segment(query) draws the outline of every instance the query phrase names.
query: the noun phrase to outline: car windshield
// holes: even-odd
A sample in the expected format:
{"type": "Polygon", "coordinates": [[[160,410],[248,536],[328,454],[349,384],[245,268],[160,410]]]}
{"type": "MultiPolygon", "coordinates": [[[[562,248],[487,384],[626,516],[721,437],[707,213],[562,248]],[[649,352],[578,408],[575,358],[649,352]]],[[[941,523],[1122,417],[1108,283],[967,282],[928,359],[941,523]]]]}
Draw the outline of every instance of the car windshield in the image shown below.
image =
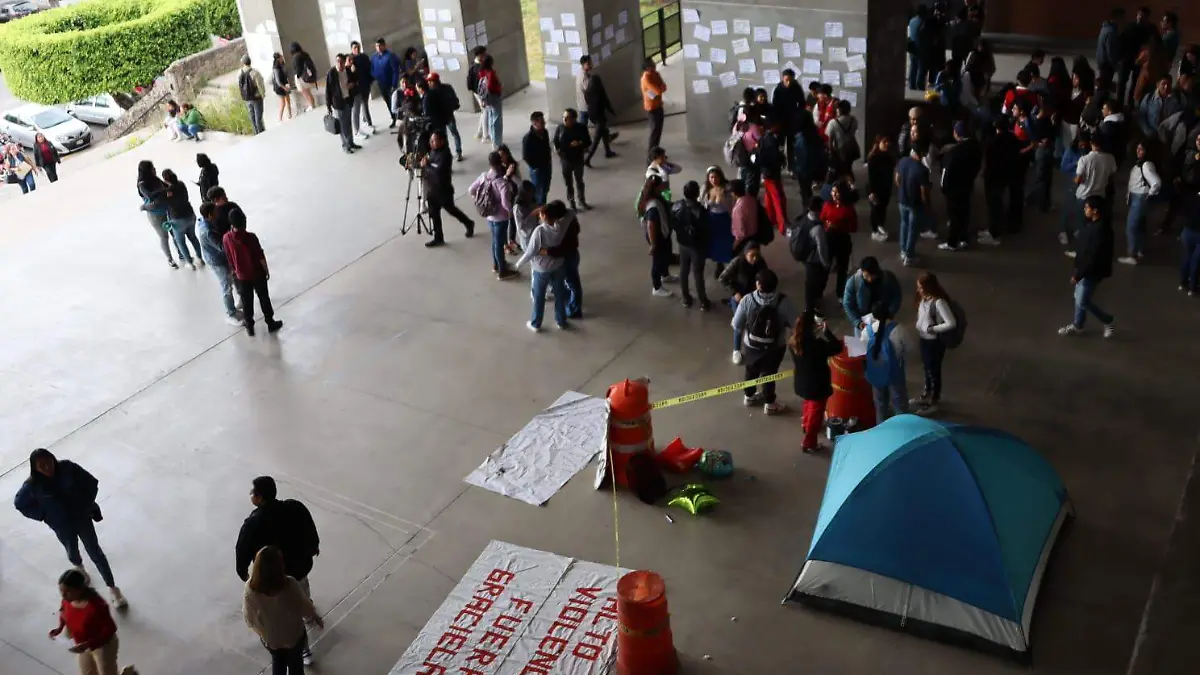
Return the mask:
{"type": "Polygon", "coordinates": [[[73,118],[57,108],[51,108],[35,114],[32,118],[33,123],[39,128],[48,129],[72,120],[73,118]]]}
{"type": "Polygon", "coordinates": [[[19,3],[13,6],[14,9],[18,11],[32,11],[36,8],[32,3],[26,2],[22,2],[24,3],[19,3]]]}

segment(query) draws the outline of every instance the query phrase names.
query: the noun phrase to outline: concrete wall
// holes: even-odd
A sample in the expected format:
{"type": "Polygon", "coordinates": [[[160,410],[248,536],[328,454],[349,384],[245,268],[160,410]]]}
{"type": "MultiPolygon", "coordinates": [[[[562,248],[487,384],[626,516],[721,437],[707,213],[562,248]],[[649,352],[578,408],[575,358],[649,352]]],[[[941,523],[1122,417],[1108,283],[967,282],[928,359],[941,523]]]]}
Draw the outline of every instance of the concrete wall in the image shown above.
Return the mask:
{"type": "Polygon", "coordinates": [[[813,79],[834,85],[835,94],[852,101],[860,126],[860,143],[891,125],[894,112],[903,108],[903,59],[893,55],[897,47],[903,55],[905,5],[887,0],[853,0],[841,4],[832,0],[807,0],[804,7],[783,7],[755,2],[730,3],[701,0],[684,0],[683,38],[686,50],[699,49],[699,57],[685,55],[684,61],[689,144],[706,146],[720,143],[729,136],[728,112],[745,87],[762,87],[772,92],[778,72],[791,66],[803,86],[813,79]],[[741,60],[753,60],[754,73],[742,72],[741,60]],[[734,21],[748,21],[750,34],[740,33],[734,21]],[[747,52],[735,53],[734,44],[745,39],[747,52]],[[819,73],[804,73],[805,67],[819,61],[819,73]],[[711,64],[711,74],[701,74],[702,64],[711,64]],[[714,22],[719,30],[722,21],[728,33],[714,33],[714,22]],[[725,63],[718,63],[721,54],[712,50],[724,50],[725,63]],[[699,16],[699,23],[689,22],[695,11],[699,16]],[[851,64],[860,55],[866,64],[851,64]],[[871,88],[872,81],[881,83],[877,91],[871,88]],[[830,36],[840,26],[841,37],[830,36]],[[723,84],[719,76],[725,72],[728,80],[723,84]],[[791,39],[787,39],[787,27],[792,28],[791,39]],[[793,47],[801,51],[785,55],[793,47]],[[708,32],[697,36],[698,27],[708,32]],[[847,81],[847,75],[860,81],[847,81]],[[709,89],[704,94],[697,86],[709,89]],[[778,62],[770,62],[775,54],[778,62]]]}
{"type": "MultiPolygon", "coordinates": [[[[1098,2],[1091,0],[1058,0],[1054,2],[1039,0],[1008,0],[988,4],[985,16],[985,30],[991,32],[1033,35],[1052,39],[1089,40],[1094,41],[1098,34],[1100,26],[1114,7],[1120,6],[1126,9],[1127,19],[1132,20],[1140,3],[1098,2]]],[[[1145,3],[1153,9],[1153,18],[1156,24],[1164,11],[1175,11],[1180,19],[1180,28],[1185,44],[1191,43],[1200,32],[1200,3],[1173,2],[1165,4],[1145,3]]]]}
{"type": "MultiPolygon", "coordinates": [[[[238,0],[247,52],[251,58],[253,67],[262,74],[266,83],[271,82],[271,55],[276,52],[284,54],[292,77],[291,56],[287,49],[292,41],[297,41],[310,54],[318,71],[322,75],[331,67],[322,13],[326,11],[325,3],[314,0],[238,0]]],[[[343,48],[348,51],[348,44],[343,48]]]]}
{"type": "Polygon", "coordinates": [[[601,76],[616,113],[613,122],[640,116],[641,97],[639,84],[644,53],[638,0],[540,0],[539,5],[539,26],[546,69],[547,118],[554,121],[566,107],[583,107],[578,95],[579,55],[590,54],[594,68],[593,73],[601,76]],[[578,32],[578,44],[569,43],[567,31],[578,32]],[[567,16],[571,17],[575,27],[565,26],[567,16]]]}
{"type": "Polygon", "coordinates": [[[422,44],[420,25],[417,20],[419,13],[418,0],[356,0],[355,5],[357,12],[357,24],[364,51],[369,54],[374,53],[374,42],[381,37],[387,41],[390,49],[400,58],[408,47],[413,46],[420,49],[422,44]]]}
{"type": "Polygon", "coordinates": [[[471,51],[478,45],[485,46],[493,58],[507,97],[529,85],[528,63],[525,48],[523,24],[519,0],[419,0],[419,18],[422,32],[421,37],[432,70],[437,72],[460,93],[460,101],[467,106],[472,99],[466,86],[467,73],[471,64],[471,51]]]}

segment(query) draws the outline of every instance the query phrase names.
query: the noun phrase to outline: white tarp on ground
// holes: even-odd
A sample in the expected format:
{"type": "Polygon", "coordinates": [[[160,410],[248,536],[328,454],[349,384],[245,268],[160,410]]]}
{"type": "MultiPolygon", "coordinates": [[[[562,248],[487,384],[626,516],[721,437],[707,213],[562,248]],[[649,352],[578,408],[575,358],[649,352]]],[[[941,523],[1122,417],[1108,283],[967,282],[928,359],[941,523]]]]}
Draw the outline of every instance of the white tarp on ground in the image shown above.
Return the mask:
{"type": "Polygon", "coordinates": [[[574,392],[565,392],[555,403],[532,419],[527,425],[494,452],[464,480],[469,483],[533,505],[542,505],[597,455],[603,446],[608,419],[605,400],[574,392]]]}
{"type": "Polygon", "coordinates": [[[617,621],[616,584],[623,573],[621,569],[492,540],[392,669],[389,675],[605,675],[610,672],[614,654],[617,621]]]}

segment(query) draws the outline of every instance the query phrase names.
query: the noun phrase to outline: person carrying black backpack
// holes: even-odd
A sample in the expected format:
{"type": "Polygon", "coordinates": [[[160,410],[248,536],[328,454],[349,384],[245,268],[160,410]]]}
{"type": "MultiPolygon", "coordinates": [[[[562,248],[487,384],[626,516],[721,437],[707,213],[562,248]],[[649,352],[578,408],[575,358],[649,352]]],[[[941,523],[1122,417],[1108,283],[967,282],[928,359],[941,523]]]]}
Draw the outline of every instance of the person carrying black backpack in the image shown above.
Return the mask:
{"type": "Polygon", "coordinates": [[[709,230],[707,209],[699,202],[700,186],[696,181],[688,181],[683,188],[684,198],[673,205],[671,220],[674,226],[675,237],[679,247],[680,283],[681,287],[682,303],[685,308],[690,308],[693,303],[689,288],[689,274],[694,278],[701,311],[708,311],[711,305],[706,292],[704,277],[705,260],[708,248],[709,230]]]}
{"type": "MultiPolygon", "coordinates": [[[[752,380],[777,373],[785,354],[788,328],[795,324],[795,315],[785,294],[777,292],[778,276],[768,268],[757,273],[755,290],[741,299],[732,322],[735,333],[742,332],[742,349],[745,371],[745,380],[752,380]]],[[[776,415],[786,410],[786,406],[776,401],[775,382],[766,382],[762,386],[760,395],[757,385],[744,388],[744,403],[748,408],[762,403],[764,415],[776,415]]]]}
{"type": "Polygon", "coordinates": [[[261,74],[251,67],[251,60],[249,56],[243,56],[241,60],[242,66],[238,79],[239,94],[247,107],[254,134],[258,134],[264,131],[263,115],[264,111],[263,94],[265,90],[264,82],[261,74]]]}
{"type": "Polygon", "coordinates": [[[814,197],[810,202],[808,212],[794,225],[789,234],[789,247],[793,257],[805,267],[805,307],[807,312],[819,312],[819,305],[826,288],[833,261],[824,223],[821,217],[824,201],[819,197],[814,197]]]}

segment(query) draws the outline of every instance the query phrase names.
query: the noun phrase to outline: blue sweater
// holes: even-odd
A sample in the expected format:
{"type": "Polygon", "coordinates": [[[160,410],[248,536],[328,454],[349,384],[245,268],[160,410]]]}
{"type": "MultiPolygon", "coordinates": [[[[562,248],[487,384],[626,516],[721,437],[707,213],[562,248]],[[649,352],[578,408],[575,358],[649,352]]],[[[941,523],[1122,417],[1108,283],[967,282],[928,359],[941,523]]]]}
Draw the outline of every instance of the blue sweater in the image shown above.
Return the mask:
{"type": "Polygon", "coordinates": [[[386,50],[381,53],[375,53],[370,56],[371,66],[371,76],[381,87],[394,88],[398,85],[400,74],[400,60],[391,50],[386,50]]]}
{"type": "Polygon", "coordinates": [[[1060,165],[1060,168],[1063,173],[1073,178],[1076,174],[1078,163],[1082,156],[1077,147],[1073,146],[1069,146],[1064,150],[1060,165]]]}
{"type": "Polygon", "coordinates": [[[882,271],[873,293],[872,285],[866,283],[860,269],[846,284],[842,300],[843,308],[851,322],[856,325],[861,322],[863,315],[870,313],[875,303],[881,303],[888,309],[891,316],[895,317],[901,304],[901,289],[898,281],[894,274],[888,271],[882,271]]]}

